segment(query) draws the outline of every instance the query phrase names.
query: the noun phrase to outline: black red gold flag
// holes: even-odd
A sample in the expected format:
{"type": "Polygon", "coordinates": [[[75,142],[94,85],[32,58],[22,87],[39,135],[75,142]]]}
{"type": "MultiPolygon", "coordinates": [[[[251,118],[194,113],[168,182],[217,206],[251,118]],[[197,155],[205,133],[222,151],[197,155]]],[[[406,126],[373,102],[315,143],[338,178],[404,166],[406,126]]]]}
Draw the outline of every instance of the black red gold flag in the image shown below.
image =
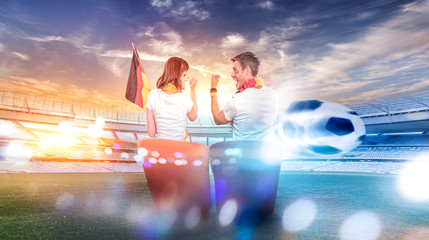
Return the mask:
{"type": "Polygon", "coordinates": [[[130,70],[127,85],[125,98],[139,106],[146,112],[146,107],[147,97],[150,91],[151,90],[145,73],[143,68],[138,54],[135,48],[133,43],[133,56],[131,62],[130,70]]]}

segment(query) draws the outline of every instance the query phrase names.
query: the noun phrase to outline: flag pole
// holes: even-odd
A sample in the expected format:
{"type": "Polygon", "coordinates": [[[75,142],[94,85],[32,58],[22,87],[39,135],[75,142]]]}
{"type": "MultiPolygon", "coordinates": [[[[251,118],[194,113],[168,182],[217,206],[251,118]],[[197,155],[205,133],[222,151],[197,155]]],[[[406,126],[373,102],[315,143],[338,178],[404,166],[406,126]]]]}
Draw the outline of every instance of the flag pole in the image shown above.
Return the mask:
{"type": "Polygon", "coordinates": [[[134,43],[132,42],[133,51],[137,53],[135,47],[134,43]]]}

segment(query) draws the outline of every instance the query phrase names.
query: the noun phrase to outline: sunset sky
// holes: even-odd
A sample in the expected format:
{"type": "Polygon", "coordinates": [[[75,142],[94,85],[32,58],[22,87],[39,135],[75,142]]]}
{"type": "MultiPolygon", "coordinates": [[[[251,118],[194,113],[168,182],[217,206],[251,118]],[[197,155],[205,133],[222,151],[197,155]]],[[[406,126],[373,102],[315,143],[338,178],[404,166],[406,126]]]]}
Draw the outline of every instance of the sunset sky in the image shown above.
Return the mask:
{"type": "Polygon", "coordinates": [[[346,104],[353,104],[404,96],[429,91],[429,1],[408,1],[373,0],[355,1],[333,0],[328,1],[306,0],[281,1],[259,0],[205,0],[201,1],[183,0],[151,0],[147,1],[99,0],[80,0],[68,1],[46,0],[1,0],[0,5],[0,87],[2,91],[54,98],[102,107],[135,110],[139,109],[124,98],[132,54],[132,41],[138,51],[152,88],[162,73],[164,61],[173,56],[179,56],[187,60],[192,67],[191,74],[199,79],[198,96],[201,112],[209,111],[210,72],[224,74],[218,91],[222,103],[234,94],[234,83],[230,77],[232,64],[230,58],[244,51],[253,51],[262,61],[259,76],[263,78],[266,84],[277,90],[284,105],[292,100],[315,99],[326,100],[346,104]]]}

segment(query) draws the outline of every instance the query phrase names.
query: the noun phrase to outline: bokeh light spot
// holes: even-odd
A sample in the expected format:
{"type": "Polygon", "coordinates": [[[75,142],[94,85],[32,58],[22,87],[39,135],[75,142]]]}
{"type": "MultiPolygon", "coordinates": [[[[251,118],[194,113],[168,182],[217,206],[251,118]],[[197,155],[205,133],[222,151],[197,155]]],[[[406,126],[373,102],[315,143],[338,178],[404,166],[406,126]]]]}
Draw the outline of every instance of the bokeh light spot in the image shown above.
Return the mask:
{"type": "Polygon", "coordinates": [[[108,215],[112,215],[116,214],[118,206],[118,204],[116,200],[110,197],[107,197],[103,199],[101,203],[101,207],[103,214],[108,215]]]}
{"type": "Polygon", "coordinates": [[[228,161],[229,164],[235,164],[237,161],[237,159],[233,157],[231,157],[228,161]]]}
{"type": "Polygon", "coordinates": [[[219,214],[219,221],[220,225],[224,227],[230,225],[236,217],[238,209],[238,205],[236,201],[237,200],[229,199],[231,200],[227,200],[222,207],[219,214]]]}
{"type": "Polygon", "coordinates": [[[146,161],[143,163],[144,168],[145,167],[148,168],[152,167],[152,164],[150,162],[146,161]]]}
{"type": "Polygon", "coordinates": [[[156,164],[157,162],[158,161],[154,158],[149,158],[149,160],[148,161],[152,164],[156,164]]]}
{"type": "Polygon", "coordinates": [[[73,194],[66,193],[64,194],[63,194],[57,199],[56,204],[57,209],[61,211],[66,211],[70,210],[74,207],[76,200],[73,194]]]}
{"type": "Polygon", "coordinates": [[[143,161],[143,156],[142,156],[138,154],[139,155],[135,155],[134,158],[135,162],[136,160],[136,163],[141,164],[143,161]]]}
{"type": "Polygon", "coordinates": [[[213,165],[217,165],[221,164],[221,160],[217,159],[214,159],[212,162],[213,165]]]}
{"type": "Polygon", "coordinates": [[[94,211],[94,209],[97,205],[97,196],[92,192],[90,193],[89,194],[87,198],[86,207],[87,211],[91,211],[90,212],[94,211]]]}
{"type": "Polygon", "coordinates": [[[163,158],[159,158],[158,161],[160,164],[166,164],[167,162],[167,160],[163,158]]]}
{"type": "Polygon", "coordinates": [[[197,167],[202,165],[202,161],[198,160],[194,160],[192,163],[192,165],[197,167]]]}
{"type": "Polygon", "coordinates": [[[175,164],[179,166],[186,165],[188,164],[188,161],[184,159],[176,159],[174,162],[175,164]]]}
{"type": "Polygon", "coordinates": [[[143,157],[145,157],[148,153],[148,151],[144,148],[138,148],[138,154],[142,156],[143,157]]]}
{"type": "Polygon", "coordinates": [[[151,155],[156,158],[160,156],[160,155],[157,151],[153,151],[152,150],[151,155]]]}
{"type": "Polygon", "coordinates": [[[241,149],[239,148],[226,148],[224,154],[227,156],[239,156],[241,153],[241,149]]]}
{"type": "Polygon", "coordinates": [[[199,224],[201,217],[201,210],[199,207],[195,206],[194,206],[187,212],[184,219],[185,227],[189,229],[193,229],[194,228],[199,224]]]}
{"type": "Polygon", "coordinates": [[[184,155],[180,152],[175,152],[174,155],[176,158],[182,158],[183,156],[184,155]]]}
{"type": "Polygon", "coordinates": [[[368,240],[373,240],[377,239],[381,231],[381,224],[378,218],[374,213],[366,211],[361,211],[348,218],[342,225],[340,229],[340,240],[361,240],[363,239],[368,240]]]}
{"type": "Polygon", "coordinates": [[[317,207],[315,203],[311,200],[305,199],[299,199],[287,207],[283,213],[282,221],[283,227],[286,231],[291,232],[298,232],[303,230],[310,226],[313,222],[317,214],[317,207]]]}
{"type": "Polygon", "coordinates": [[[111,155],[113,152],[111,148],[105,148],[104,152],[106,153],[104,154],[111,155]]]}

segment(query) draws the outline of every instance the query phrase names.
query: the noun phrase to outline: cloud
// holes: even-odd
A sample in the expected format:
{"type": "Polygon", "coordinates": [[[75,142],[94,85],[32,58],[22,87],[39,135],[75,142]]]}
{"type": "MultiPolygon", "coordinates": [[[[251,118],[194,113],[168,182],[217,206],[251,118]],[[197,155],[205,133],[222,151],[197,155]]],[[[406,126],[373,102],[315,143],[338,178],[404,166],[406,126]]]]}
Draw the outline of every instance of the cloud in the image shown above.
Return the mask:
{"type": "Polygon", "coordinates": [[[408,57],[396,60],[391,60],[383,61],[378,64],[371,65],[367,67],[363,68],[362,73],[359,74],[358,77],[365,80],[370,79],[385,79],[391,77],[405,76],[411,74],[411,73],[420,71],[424,74],[429,72],[429,53],[422,53],[420,54],[412,55],[408,57]]]}
{"type": "MultiPolygon", "coordinates": [[[[132,56],[132,51],[126,50],[110,50],[106,52],[99,55],[102,57],[121,58],[131,58],[132,56]]],[[[161,62],[165,62],[168,58],[164,58],[159,56],[150,54],[143,51],[138,51],[139,57],[144,60],[149,61],[161,62]]]]}
{"type": "Polygon", "coordinates": [[[222,41],[222,48],[227,48],[225,49],[232,48],[236,48],[244,46],[247,42],[247,41],[244,36],[238,33],[228,33],[228,35],[223,38],[222,41]]]}
{"type": "Polygon", "coordinates": [[[41,42],[60,41],[66,41],[63,37],[59,36],[51,36],[35,37],[27,36],[22,38],[25,39],[41,42]]]}
{"type": "Polygon", "coordinates": [[[210,17],[210,13],[204,9],[198,6],[199,4],[198,2],[189,0],[184,2],[180,1],[176,1],[173,5],[173,0],[153,0],[149,3],[158,10],[160,14],[164,14],[167,16],[172,16],[180,20],[187,20],[194,19],[202,21],[206,20],[210,17]]]}
{"type": "Polygon", "coordinates": [[[172,6],[172,0],[151,0],[151,2],[150,2],[152,6],[160,8],[164,7],[168,7],[172,6]]]}
{"type": "MultiPolygon", "coordinates": [[[[314,89],[323,89],[323,94],[317,93],[313,96],[339,96],[343,86],[347,86],[347,91],[356,95],[367,96],[379,93],[389,88],[390,93],[384,93],[380,96],[392,94],[398,94],[417,89],[422,86],[421,82],[411,84],[405,88],[393,89],[397,84],[393,79],[389,81],[392,86],[386,86],[385,81],[387,77],[394,78],[416,68],[424,69],[429,67],[428,61],[429,57],[426,53],[429,51],[429,26],[426,19],[429,14],[428,2],[424,2],[405,7],[406,10],[386,21],[370,28],[353,41],[329,45],[331,51],[323,57],[308,56],[305,65],[294,69],[302,83],[308,90],[302,89],[304,95],[314,89]],[[421,59],[416,59],[415,55],[421,55],[421,59]]],[[[361,97],[354,97],[342,96],[342,100],[338,97],[337,101],[347,101],[351,99],[361,99],[361,97]]],[[[283,84],[285,89],[292,79],[287,79],[283,84]]]]}
{"type": "MultiPolygon", "coordinates": [[[[230,58],[240,52],[251,51],[257,55],[261,61],[261,65],[259,75],[264,78],[266,84],[272,86],[278,85],[278,82],[284,82],[285,79],[292,79],[298,74],[292,71],[297,60],[297,56],[288,53],[291,47],[293,47],[293,39],[301,34],[309,31],[316,26],[312,24],[305,25],[305,19],[301,18],[290,18],[285,20],[280,21],[278,25],[268,27],[259,33],[250,38],[240,33],[229,33],[220,41],[222,42],[221,47],[223,51],[223,55],[230,58]]],[[[227,65],[223,68],[229,70],[230,66],[227,65]]]]}
{"type": "Polygon", "coordinates": [[[136,33],[136,35],[138,38],[149,37],[154,37],[154,33],[155,27],[151,26],[152,27],[144,27],[142,30],[142,31],[136,33]]]}
{"type": "Polygon", "coordinates": [[[257,5],[258,7],[269,10],[273,10],[274,9],[274,5],[272,1],[268,0],[261,2],[258,4],[257,5]]]}
{"type": "Polygon", "coordinates": [[[346,97],[342,102],[344,104],[349,104],[364,103],[382,100],[386,99],[395,98],[399,96],[405,96],[410,95],[413,93],[418,93],[422,92],[429,91],[429,78],[424,78],[414,81],[414,83],[407,86],[398,86],[398,84],[391,83],[387,83],[383,88],[371,89],[367,89],[363,91],[358,94],[351,94],[346,97]]]}
{"type": "Polygon", "coordinates": [[[28,8],[22,6],[18,3],[14,2],[6,3],[2,2],[2,6],[0,9],[0,16],[1,16],[6,19],[11,20],[15,22],[22,23],[27,25],[32,26],[36,25],[37,20],[33,17],[31,15],[30,11],[28,11],[28,8]]]}
{"type": "Polygon", "coordinates": [[[12,56],[13,55],[21,59],[22,60],[29,60],[29,56],[21,53],[16,52],[12,52],[12,56]]]}
{"type": "Polygon", "coordinates": [[[182,36],[177,32],[173,31],[169,31],[167,32],[161,33],[158,38],[152,38],[148,45],[150,49],[151,47],[151,52],[155,52],[166,55],[176,55],[187,51],[183,48],[182,36]]]}

